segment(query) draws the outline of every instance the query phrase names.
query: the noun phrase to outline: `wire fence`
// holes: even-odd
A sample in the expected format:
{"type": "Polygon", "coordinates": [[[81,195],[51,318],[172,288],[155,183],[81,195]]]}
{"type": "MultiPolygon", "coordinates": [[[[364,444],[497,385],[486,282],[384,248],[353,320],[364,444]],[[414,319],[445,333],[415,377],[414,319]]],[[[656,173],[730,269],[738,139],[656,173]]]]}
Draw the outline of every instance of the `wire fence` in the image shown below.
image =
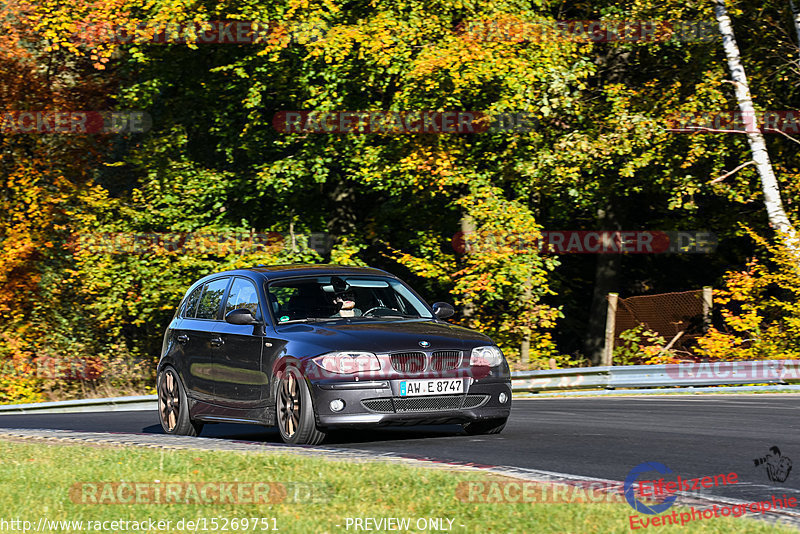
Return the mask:
{"type": "Polygon", "coordinates": [[[617,300],[614,324],[614,345],[620,343],[620,333],[643,324],[648,330],[658,333],[668,342],[673,341],[671,349],[689,354],[696,338],[702,335],[710,320],[711,306],[711,288],[631,297],[617,300]]]}

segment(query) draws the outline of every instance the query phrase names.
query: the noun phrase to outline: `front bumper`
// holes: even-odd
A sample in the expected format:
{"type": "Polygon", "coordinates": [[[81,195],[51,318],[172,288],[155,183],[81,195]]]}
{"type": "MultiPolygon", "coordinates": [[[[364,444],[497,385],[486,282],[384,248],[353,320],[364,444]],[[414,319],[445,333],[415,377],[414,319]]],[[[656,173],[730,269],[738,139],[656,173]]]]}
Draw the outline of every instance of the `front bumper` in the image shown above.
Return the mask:
{"type": "Polygon", "coordinates": [[[478,380],[464,377],[464,394],[442,395],[400,396],[400,385],[405,379],[392,379],[361,381],[347,381],[327,380],[311,381],[309,385],[316,410],[318,426],[325,428],[334,428],[363,426],[435,424],[461,423],[478,420],[508,418],[511,408],[511,384],[509,378],[489,377],[478,380]],[[330,402],[335,399],[343,400],[345,408],[338,412],[332,412],[330,402]],[[505,393],[505,403],[500,402],[500,393],[505,393]]]}

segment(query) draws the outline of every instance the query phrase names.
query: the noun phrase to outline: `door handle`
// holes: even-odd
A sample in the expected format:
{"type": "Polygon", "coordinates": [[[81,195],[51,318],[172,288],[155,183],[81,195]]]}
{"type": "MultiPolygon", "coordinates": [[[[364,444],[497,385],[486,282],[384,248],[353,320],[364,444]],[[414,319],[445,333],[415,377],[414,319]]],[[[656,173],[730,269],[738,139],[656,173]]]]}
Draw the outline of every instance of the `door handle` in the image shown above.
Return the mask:
{"type": "Polygon", "coordinates": [[[224,340],[220,337],[211,338],[210,343],[213,346],[220,346],[224,344],[224,340]]]}
{"type": "Polygon", "coordinates": [[[185,343],[189,341],[189,336],[184,334],[177,336],[177,341],[181,343],[185,343]]]}

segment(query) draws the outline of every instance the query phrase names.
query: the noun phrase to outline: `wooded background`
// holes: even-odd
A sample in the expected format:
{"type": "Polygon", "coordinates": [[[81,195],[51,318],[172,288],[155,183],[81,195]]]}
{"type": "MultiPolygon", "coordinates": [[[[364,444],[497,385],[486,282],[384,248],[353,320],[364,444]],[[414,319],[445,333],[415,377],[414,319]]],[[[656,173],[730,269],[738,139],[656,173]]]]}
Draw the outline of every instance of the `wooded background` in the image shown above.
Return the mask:
{"type": "MultiPolygon", "coordinates": [[[[705,358],[800,357],[797,263],[769,226],[756,166],[747,165],[723,179],[717,179],[752,159],[747,136],[734,133],[676,133],[668,130],[675,115],[737,110],[737,100],[719,32],[707,38],[599,42],[578,38],[531,38],[518,29],[525,20],[554,25],[558,20],[699,21],[718,31],[713,1],[416,1],[259,0],[210,2],[187,0],[19,1],[3,2],[0,49],[0,94],[6,119],[18,111],[137,110],[148,114],[153,123],[148,132],[86,135],[14,133],[6,121],[0,135],[0,400],[14,401],[149,388],[164,329],[188,284],[204,274],[235,267],[294,262],[325,262],[376,266],[401,276],[431,301],[455,301],[458,320],[493,336],[513,363],[527,345],[532,366],[596,364],[602,347],[606,293],[616,291],[623,297],[712,286],[722,289],[714,327],[697,348],[705,358]],[[490,132],[472,135],[284,134],[272,127],[274,114],[284,111],[469,110],[492,114],[529,112],[537,124],[530,132],[490,132]],[[614,230],[707,231],[717,235],[717,250],[706,254],[544,254],[532,247],[507,245],[456,250],[454,235],[509,236],[532,243],[542,230],[614,230]],[[119,44],[91,30],[139,24],[146,27],[220,20],[260,21],[270,26],[267,38],[256,44],[139,41],[119,44]],[[103,248],[110,235],[161,234],[247,235],[252,233],[287,236],[257,250],[247,246],[208,250],[152,247],[146,252],[103,248]],[[310,233],[330,234],[333,248],[323,255],[308,246],[310,233]]],[[[756,110],[797,110],[800,106],[797,32],[788,0],[726,2],[756,110]]],[[[796,226],[800,188],[799,137],[772,133],[764,136],[786,211],[796,226]]],[[[664,342],[646,332],[632,337],[625,363],[649,362],[664,342]]]]}

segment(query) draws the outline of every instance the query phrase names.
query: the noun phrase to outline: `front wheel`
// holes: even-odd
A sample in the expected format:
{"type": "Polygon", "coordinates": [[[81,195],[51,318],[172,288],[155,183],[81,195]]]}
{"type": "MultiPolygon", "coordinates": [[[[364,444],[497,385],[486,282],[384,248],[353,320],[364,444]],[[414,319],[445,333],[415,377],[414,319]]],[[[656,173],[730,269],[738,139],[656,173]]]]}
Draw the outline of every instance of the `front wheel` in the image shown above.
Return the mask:
{"type": "Polygon", "coordinates": [[[278,426],[282,440],[286,443],[295,444],[306,444],[315,445],[321,443],[326,436],[325,432],[319,430],[316,426],[315,415],[311,396],[306,382],[297,369],[291,367],[286,369],[278,385],[276,404],[278,426]]]}
{"type": "Polygon", "coordinates": [[[507,418],[499,418],[497,419],[492,419],[468,422],[463,424],[464,431],[469,435],[481,435],[498,434],[503,430],[507,422],[507,418]]]}
{"type": "Polygon", "coordinates": [[[178,435],[197,436],[202,430],[204,424],[190,420],[186,393],[175,369],[167,365],[158,374],[157,381],[159,420],[164,431],[168,434],[178,435]]]}

